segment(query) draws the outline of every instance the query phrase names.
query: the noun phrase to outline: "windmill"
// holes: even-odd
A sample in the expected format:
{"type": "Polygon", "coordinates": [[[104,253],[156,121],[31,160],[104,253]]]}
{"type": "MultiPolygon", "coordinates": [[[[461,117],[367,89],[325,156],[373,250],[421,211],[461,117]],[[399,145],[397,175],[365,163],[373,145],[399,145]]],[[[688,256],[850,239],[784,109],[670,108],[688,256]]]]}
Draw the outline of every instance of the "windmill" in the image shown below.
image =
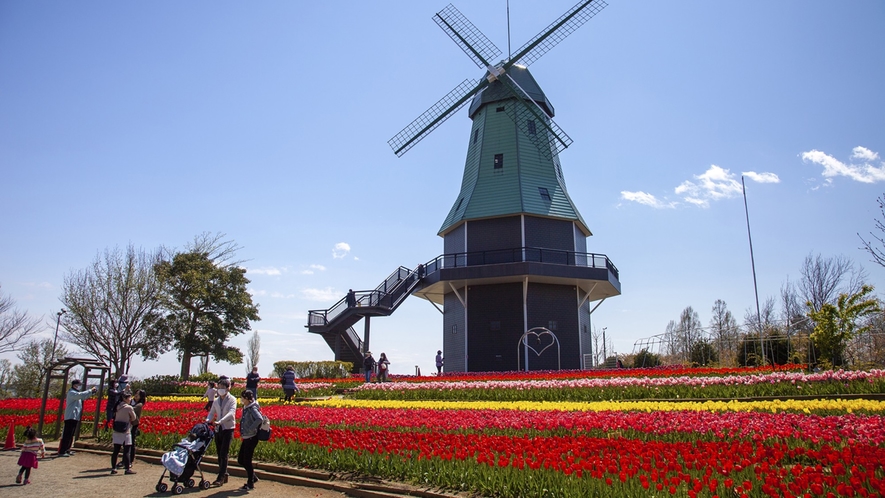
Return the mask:
{"type": "Polygon", "coordinates": [[[389,316],[410,294],[428,300],[443,314],[445,371],[495,371],[525,369],[587,368],[592,355],[591,314],[607,298],[621,294],[618,270],[605,255],[588,253],[586,239],[591,233],[567,192],[558,154],[573,142],[553,120],[554,108],[527,68],[606,6],[604,0],[582,0],[506,60],[493,62],[502,52],[451,4],[432,18],[485,73],[481,79],[464,81],[387,142],[400,157],[468,103],[472,125],[461,188],[457,198],[437,234],[444,239],[444,254],[412,269],[401,266],[373,290],[352,292],[329,309],[308,311],[308,331],[322,335],[339,360],[361,365],[362,353],[368,350],[371,316],[389,316]],[[362,340],[352,326],[362,319],[364,327],[362,340]]]}
{"type": "Polygon", "coordinates": [[[553,120],[554,108],[527,68],[608,5],[602,0],[582,0],[506,59],[495,62],[502,52],[451,3],[432,17],[434,21],[485,73],[481,79],[464,81],[387,142],[400,157],[469,102],[469,116],[473,122],[460,193],[438,233],[444,240],[444,255],[429,263],[412,294],[442,305],[446,371],[485,371],[527,369],[587,368],[592,357],[591,314],[606,298],[621,294],[618,270],[605,255],[587,253],[586,238],[592,234],[568,195],[558,155],[573,141],[553,120]],[[551,335],[531,333],[540,327],[550,331],[551,335]],[[542,343],[550,338],[557,345],[542,343]]]}
{"type": "Polygon", "coordinates": [[[397,156],[401,156],[469,102],[474,96],[489,89],[496,82],[500,83],[493,90],[498,98],[506,96],[515,99],[518,104],[508,108],[507,114],[545,155],[557,154],[572,144],[572,140],[552,119],[552,113],[534,101],[510,73],[514,65],[525,69],[608,5],[603,0],[585,0],[578,3],[519,49],[515,55],[496,64],[491,62],[501,54],[500,50],[459,11],[451,4],[433,16],[433,20],[471,59],[480,68],[487,71],[485,78],[478,80],[466,79],[387,142],[397,156]],[[540,133],[528,128],[531,121],[541,125],[546,133],[540,133]]]}

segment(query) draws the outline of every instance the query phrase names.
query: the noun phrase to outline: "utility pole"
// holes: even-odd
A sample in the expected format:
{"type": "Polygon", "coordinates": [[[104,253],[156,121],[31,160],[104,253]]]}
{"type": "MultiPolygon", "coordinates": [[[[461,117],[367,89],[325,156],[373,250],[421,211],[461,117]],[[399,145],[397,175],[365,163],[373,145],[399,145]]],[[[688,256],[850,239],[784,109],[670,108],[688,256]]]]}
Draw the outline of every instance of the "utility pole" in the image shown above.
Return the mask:
{"type": "Polygon", "coordinates": [[[61,316],[67,312],[65,309],[61,309],[57,314],[57,323],[54,336],[52,351],[51,357],[51,361],[55,362],[56,350],[57,340],[61,316]]]}
{"type": "Polygon", "coordinates": [[[606,365],[607,361],[606,344],[606,333],[607,327],[603,327],[603,333],[602,331],[603,339],[603,357],[602,361],[603,365],[606,365]]]}
{"type": "Polygon", "coordinates": [[[744,200],[746,217],[748,232],[748,237],[751,259],[751,264],[753,276],[758,329],[761,357],[761,366],[765,366],[765,355],[763,337],[763,333],[761,321],[761,316],[759,303],[758,290],[752,241],[750,231],[750,227],[747,200],[744,179],[742,174],[742,188],[744,200]]]}

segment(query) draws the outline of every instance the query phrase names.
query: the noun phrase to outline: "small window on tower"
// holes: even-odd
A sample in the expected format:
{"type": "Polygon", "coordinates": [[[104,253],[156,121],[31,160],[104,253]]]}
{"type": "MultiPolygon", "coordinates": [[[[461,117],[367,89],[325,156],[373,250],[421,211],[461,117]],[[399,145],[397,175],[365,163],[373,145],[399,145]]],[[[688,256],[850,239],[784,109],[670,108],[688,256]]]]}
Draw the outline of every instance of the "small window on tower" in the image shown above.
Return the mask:
{"type": "Polygon", "coordinates": [[[527,122],[528,126],[528,131],[530,135],[536,135],[536,125],[534,120],[530,120],[527,122]]]}
{"type": "Polygon", "coordinates": [[[538,187],[539,193],[543,201],[551,201],[551,198],[547,189],[547,188],[542,187],[538,187]]]}
{"type": "Polygon", "coordinates": [[[494,159],[494,169],[502,169],[503,167],[503,154],[495,154],[494,159]]]}
{"type": "Polygon", "coordinates": [[[496,112],[503,112],[505,111],[505,107],[503,106],[496,108],[496,112]]]}
{"type": "Polygon", "coordinates": [[[478,129],[474,131],[473,140],[473,144],[477,144],[476,143],[478,139],[478,129]]]}

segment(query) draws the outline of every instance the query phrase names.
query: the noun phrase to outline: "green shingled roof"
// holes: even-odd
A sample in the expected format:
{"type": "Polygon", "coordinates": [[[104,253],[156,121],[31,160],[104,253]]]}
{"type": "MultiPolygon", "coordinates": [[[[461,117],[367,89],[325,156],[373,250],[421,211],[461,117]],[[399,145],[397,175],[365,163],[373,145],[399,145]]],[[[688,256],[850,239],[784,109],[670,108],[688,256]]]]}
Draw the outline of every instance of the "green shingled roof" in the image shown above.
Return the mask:
{"type": "MultiPolygon", "coordinates": [[[[496,91],[497,82],[475,97],[470,108],[470,115],[473,121],[460,193],[439,231],[440,237],[464,221],[520,214],[527,214],[575,221],[585,235],[592,235],[567,193],[558,156],[546,157],[507,114],[505,106],[520,105],[515,98],[505,98],[506,92],[496,91]]],[[[531,98],[552,113],[553,107],[526,68],[514,66],[509,73],[531,98]]],[[[537,132],[542,133],[544,128],[538,125],[537,132]]]]}

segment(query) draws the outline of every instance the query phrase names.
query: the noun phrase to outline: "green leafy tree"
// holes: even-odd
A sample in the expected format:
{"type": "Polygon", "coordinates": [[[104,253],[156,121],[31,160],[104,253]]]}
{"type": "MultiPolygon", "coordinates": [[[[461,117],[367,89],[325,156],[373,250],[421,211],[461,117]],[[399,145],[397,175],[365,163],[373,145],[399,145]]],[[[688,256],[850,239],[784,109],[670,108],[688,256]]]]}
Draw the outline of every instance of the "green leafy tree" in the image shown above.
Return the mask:
{"type": "Polygon", "coordinates": [[[250,281],[245,276],[246,270],[233,265],[218,265],[206,251],[191,251],[176,254],[169,260],[162,261],[156,265],[157,274],[163,286],[163,301],[166,313],[157,325],[172,336],[173,347],[178,351],[181,362],[181,377],[186,380],[190,375],[191,359],[195,356],[210,355],[217,360],[235,364],[243,362],[243,354],[239,349],[226,344],[230,338],[250,330],[250,322],[259,320],[258,310],[246,288],[250,281]]]}
{"type": "MultiPolygon", "coordinates": [[[[15,392],[17,397],[30,398],[42,397],[43,383],[53,359],[53,339],[48,339],[30,341],[17,353],[17,357],[23,363],[14,365],[9,383],[10,390],[15,392]]],[[[64,357],[70,354],[63,345],[57,345],[55,349],[56,357],[64,357]]],[[[56,395],[61,388],[59,380],[55,385],[51,386],[51,393],[56,395]]]]}
{"type": "Polygon", "coordinates": [[[695,341],[691,346],[690,353],[691,364],[694,366],[707,366],[718,363],[718,352],[708,340],[703,338],[695,341]]]}
{"type": "Polygon", "coordinates": [[[657,355],[648,351],[648,349],[643,349],[634,357],[633,364],[633,368],[647,368],[654,367],[658,366],[662,364],[660,357],[657,355]]]}
{"type": "Polygon", "coordinates": [[[825,303],[816,310],[813,301],[806,302],[809,309],[808,315],[815,323],[811,338],[820,355],[820,361],[834,367],[842,366],[844,361],[844,350],[851,339],[870,328],[870,324],[864,325],[859,324],[861,319],[880,311],[878,300],[869,297],[875,288],[869,285],[863,285],[858,292],[851,294],[844,293],[840,294],[835,304],[825,303]]]}

